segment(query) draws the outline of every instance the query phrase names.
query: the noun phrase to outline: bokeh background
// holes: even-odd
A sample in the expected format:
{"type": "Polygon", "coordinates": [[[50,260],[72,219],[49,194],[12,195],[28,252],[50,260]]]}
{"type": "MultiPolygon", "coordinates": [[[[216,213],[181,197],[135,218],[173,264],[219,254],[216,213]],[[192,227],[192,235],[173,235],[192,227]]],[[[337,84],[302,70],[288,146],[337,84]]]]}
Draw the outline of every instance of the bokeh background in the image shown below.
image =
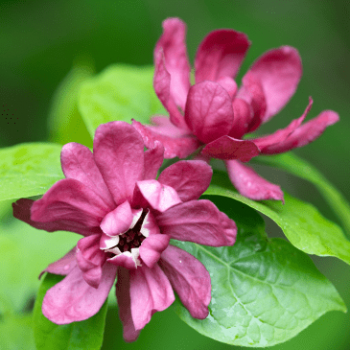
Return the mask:
{"type": "MultiPolygon", "coordinates": [[[[48,122],[52,107],[52,98],[58,86],[74,65],[83,64],[98,73],[110,64],[123,63],[138,65],[151,65],[154,45],[162,31],[161,23],[166,17],[178,16],[188,24],[187,44],[191,62],[201,40],[209,31],[219,28],[232,28],[247,33],[253,44],[241,69],[238,81],[256,58],[269,49],[289,44],[299,49],[303,62],[304,74],[296,93],[284,110],[260,130],[264,133],[286,126],[291,120],[300,116],[307,104],[309,95],[313,97],[314,105],[309,117],[313,117],[325,109],[332,109],[340,113],[341,121],[328,129],[321,138],[296,153],[320,169],[350,201],[349,169],[350,93],[350,2],[342,0],[297,0],[291,1],[269,0],[190,0],[183,1],[143,0],[93,1],[89,0],[15,0],[0,2],[0,107],[14,119],[0,118],[0,146],[4,147],[24,142],[52,140],[48,122]]],[[[30,252],[19,258],[16,248],[9,253],[3,244],[0,254],[8,257],[1,268],[3,275],[18,274],[17,282],[0,288],[0,350],[34,349],[30,323],[30,313],[38,282],[19,278],[32,267],[31,275],[36,276],[47,263],[67,251],[63,237],[55,235],[55,256],[50,256],[51,240],[44,255],[40,254],[43,235],[38,241],[37,231],[29,232],[25,225],[12,222],[8,214],[9,202],[1,205],[0,216],[3,220],[2,233],[23,235],[22,242],[30,252]],[[16,295],[27,283],[33,286],[14,306],[15,312],[1,310],[1,298],[4,288],[15,288],[6,292],[16,295]],[[25,271],[20,264],[27,264],[25,271]]],[[[123,343],[121,325],[118,319],[116,305],[109,310],[103,349],[192,349],[241,349],[217,342],[198,334],[181,321],[171,309],[155,314],[135,344],[123,343]]],[[[350,315],[331,311],[289,342],[270,348],[275,350],[350,349],[350,315]]],[[[292,176],[260,166],[259,171],[270,180],[280,184],[292,194],[317,206],[324,216],[338,222],[318,192],[309,184],[292,176]]],[[[316,265],[334,284],[350,309],[350,267],[333,258],[314,258],[316,265]]],[[[77,124],[76,135],[63,136],[55,142],[80,141],[86,137],[86,130],[77,124]]],[[[269,236],[282,236],[279,230],[272,222],[266,221],[269,236]]]]}

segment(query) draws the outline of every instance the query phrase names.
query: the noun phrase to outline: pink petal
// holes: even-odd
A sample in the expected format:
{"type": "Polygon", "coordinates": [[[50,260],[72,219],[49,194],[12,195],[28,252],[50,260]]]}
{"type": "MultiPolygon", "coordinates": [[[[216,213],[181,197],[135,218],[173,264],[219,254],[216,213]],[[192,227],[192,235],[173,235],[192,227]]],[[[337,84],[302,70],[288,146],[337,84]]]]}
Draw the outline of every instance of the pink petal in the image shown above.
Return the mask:
{"type": "Polygon", "coordinates": [[[163,162],[164,156],[164,148],[161,142],[157,141],[155,141],[155,147],[146,151],[144,154],[144,167],[145,169],[144,176],[143,180],[152,179],[156,178],[158,171],[161,166],[163,162]]]}
{"type": "Polygon", "coordinates": [[[244,162],[246,162],[260,153],[259,149],[254,142],[247,140],[243,140],[235,139],[227,135],[225,135],[207,144],[202,150],[203,154],[214,158],[221,159],[238,159],[244,162]]]}
{"type": "Polygon", "coordinates": [[[217,80],[217,84],[218,82],[228,93],[231,99],[233,99],[237,91],[237,85],[235,81],[231,78],[227,76],[224,76],[217,80]]]}
{"type": "Polygon", "coordinates": [[[101,197],[101,198],[111,210],[116,206],[111,195],[94,160],[93,156],[89,148],[78,143],[71,142],[63,146],[61,153],[61,162],[64,175],[68,178],[76,179],[88,187],[101,197]]]}
{"type": "Polygon", "coordinates": [[[183,250],[173,246],[169,245],[167,249],[163,252],[159,263],[162,269],[170,281],[171,284],[179,296],[183,304],[189,311],[192,317],[200,319],[203,319],[207,317],[209,313],[208,306],[211,300],[211,283],[210,274],[202,263],[190,254],[183,250]]]}
{"type": "Polygon", "coordinates": [[[190,85],[189,74],[190,76],[190,67],[188,62],[186,44],[185,45],[186,27],[183,21],[177,18],[168,18],[163,23],[163,34],[157,43],[155,51],[157,51],[161,48],[164,53],[165,63],[166,69],[169,73],[171,77],[170,86],[170,92],[174,99],[175,103],[183,109],[184,109],[188,92],[190,85]]]}
{"type": "Polygon", "coordinates": [[[116,121],[100,125],[96,131],[94,141],[94,157],[97,165],[117,205],[121,204],[126,200],[131,200],[134,189],[135,182],[142,179],[144,174],[144,144],[141,136],[134,127],[124,122],[116,121]]]}
{"type": "Polygon", "coordinates": [[[256,130],[261,124],[266,113],[267,108],[266,99],[265,93],[261,82],[253,73],[249,72],[242,78],[242,86],[238,92],[237,96],[242,99],[246,101],[250,106],[253,112],[253,117],[245,127],[247,132],[252,132],[256,130]]]}
{"type": "Polygon", "coordinates": [[[100,248],[100,234],[96,234],[80,239],[77,244],[76,259],[79,267],[83,273],[83,277],[88,284],[97,289],[101,281],[102,275],[102,267],[106,260],[105,254],[100,248]]]}
{"type": "Polygon", "coordinates": [[[155,71],[153,83],[154,88],[157,95],[159,99],[170,115],[170,119],[173,124],[178,127],[182,129],[187,130],[188,129],[183,117],[176,104],[173,98],[171,91],[171,77],[165,66],[165,61],[163,51],[161,47],[160,47],[155,50],[155,71]]]}
{"type": "Polygon", "coordinates": [[[78,233],[85,236],[95,233],[101,232],[99,227],[90,228],[85,225],[83,220],[82,222],[78,222],[70,220],[66,220],[62,219],[49,222],[38,222],[31,220],[31,209],[35,201],[28,199],[19,199],[18,201],[12,204],[13,208],[13,213],[14,217],[20,220],[25,222],[33,227],[50,232],[57,231],[68,231],[78,233]]]}
{"type": "Polygon", "coordinates": [[[151,269],[146,266],[130,271],[130,289],[131,311],[132,319],[136,330],[141,330],[150,320],[152,315],[157,311],[163,311],[171,305],[175,299],[172,288],[168,279],[157,264],[151,269]]]}
{"type": "MultiPolygon", "coordinates": [[[[176,157],[183,158],[187,157],[197,149],[201,145],[200,141],[191,135],[176,136],[174,131],[174,137],[166,134],[162,134],[164,127],[160,128],[159,133],[157,127],[153,126],[144,125],[134,120],[133,125],[138,131],[142,136],[145,144],[147,148],[154,148],[156,142],[161,142],[164,147],[164,158],[168,159],[176,157]]],[[[174,129],[180,130],[175,127],[174,129]]]]}
{"type": "Polygon", "coordinates": [[[114,257],[107,260],[110,263],[116,266],[122,267],[127,269],[129,270],[133,270],[137,268],[137,261],[136,257],[132,254],[132,252],[127,251],[115,256],[114,257]]]}
{"type": "Polygon", "coordinates": [[[220,84],[209,81],[205,81],[191,87],[188,96],[185,112],[185,119],[188,126],[198,138],[200,140],[205,143],[208,143],[226,134],[231,130],[234,118],[231,99],[228,93],[220,84]]]}
{"type": "Polygon", "coordinates": [[[151,269],[158,261],[160,257],[162,252],[169,246],[170,236],[163,234],[153,234],[146,238],[142,243],[139,249],[141,258],[144,263],[151,269]]]}
{"type": "Polygon", "coordinates": [[[143,181],[137,181],[137,187],[142,195],[152,207],[154,209],[163,212],[167,210],[171,207],[182,202],[178,195],[176,191],[172,187],[162,184],[156,180],[145,180],[143,181]]]}
{"type": "Polygon", "coordinates": [[[250,124],[253,118],[254,114],[253,108],[244,100],[240,98],[235,98],[232,105],[233,108],[234,118],[232,127],[228,135],[234,138],[238,139],[243,138],[244,134],[248,132],[250,124]]]}
{"type": "Polygon", "coordinates": [[[158,179],[159,182],[165,185],[170,186],[175,189],[180,199],[184,202],[195,199],[198,199],[209,186],[213,172],[211,167],[203,161],[197,160],[191,161],[179,161],[175,163],[163,170],[158,179]]]}
{"type": "Polygon", "coordinates": [[[156,220],[153,214],[149,211],[146,215],[143,222],[140,230],[141,234],[145,237],[149,237],[151,235],[161,234],[156,220]]]}
{"type": "Polygon", "coordinates": [[[129,274],[129,270],[122,267],[118,268],[116,290],[116,295],[118,304],[119,314],[121,321],[123,325],[123,337],[126,342],[133,342],[138,338],[140,331],[136,331],[131,315],[130,294],[130,283],[129,274]]]}
{"type": "Polygon", "coordinates": [[[42,275],[46,272],[59,275],[66,275],[70,273],[77,265],[76,260],[76,247],[72,249],[65,255],[60,259],[52,263],[44,270],[40,273],[39,278],[40,279],[42,275]]]}
{"type": "Polygon", "coordinates": [[[41,199],[34,202],[31,209],[31,220],[41,222],[51,222],[64,220],[70,222],[75,222],[88,228],[92,228],[98,226],[109,209],[106,205],[96,193],[80,182],[74,179],[63,179],[54,184],[44,195],[41,199]]]}
{"type": "Polygon", "coordinates": [[[42,304],[42,312],[49,320],[57,324],[67,324],[72,322],[81,321],[90,318],[98,312],[105,301],[114,282],[116,275],[116,267],[107,263],[103,266],[101,282],[97,289],[92,287],[85,282],[81,270],[76,266],[63,280],[47,291],[42,304]]]}
{"type": "Polygon", "coordinates": [[[279,143],[274,144],[265,148],[262,153],[267,154],[273,154],[285,152],[295,148],[304,146],[308,144],[318,138],[324,131],[328,126],[332,125],[338,121],[339,117],[337,113],[328,109],[327,111],[323,111],[320,115],[313,119],[302,125],[293,132],[284,140],[279,143]]]}
{"type": "Polygon", "coordinates": [[[237,229],[234,221],[228,218],[224,213],[219,211],[217,207],[209,200],[194,200],[172,207],[157,217],[158,224],[163,234],[168,234],[174,239],[193,242],[206,245],[215,246],[226,246],[233,245],[236,239],[237,229]]]}
{"type": "Polygon", "coordinates": [[[203,40],[198,49],[195,60],[195,78],[197,83],[207,80],[215,81],[225,76],[234,78],[237,73],[249,47],[250,43],[247,37],[244,33],[237,32],[233,30],[222,29],[211,32],[203,40]]]}
{"type": "Polygon", "coordinates": [[[270,147],[270,146],[283,141],[292,133],[298,128],[299,128],[301,124],[309,112],[312,106],[313,102],[312,98],[310,97],[309,99],[309,103],[303,114],[300,118],[293,120],[286,128],[278,130],[274,133],[273,134],[262,137],[255,139],[252,140],[259,148],[263,154],[265,149],[270,147]]]}
{"type": "Polygon", "coordinates": [[[241,194],[246,197],[255,200],[267,200],[271,199],[278,200],[283,200],[283,193],[279,186],[271,183],[266,180],[258,175],[255,171],[237,161],[233,160],[225,161],[230,180],[240,193],[241,194]]]}
{"type": "Polygon", "coordinates": [[[294,48],[287,46],[282,46],[280,48],[268,51],[255,62],[247,74],[252,73],[256,78],[260,80],[266,97],[267,107],[263,120],[265,122],[280,111],[293,95],[296,89],[302,74],[302,68],[301,59],[297,50],[294,48]]]}
{"type": "Polygon", "coordinates": [[[129,229],[133,219],[133,215],[131,207],[128,201],[121,204],[115,209],[107,214],[102,221],[100,226],[103,232],[110,236],[118,235],[125,232],[129,229]]]}

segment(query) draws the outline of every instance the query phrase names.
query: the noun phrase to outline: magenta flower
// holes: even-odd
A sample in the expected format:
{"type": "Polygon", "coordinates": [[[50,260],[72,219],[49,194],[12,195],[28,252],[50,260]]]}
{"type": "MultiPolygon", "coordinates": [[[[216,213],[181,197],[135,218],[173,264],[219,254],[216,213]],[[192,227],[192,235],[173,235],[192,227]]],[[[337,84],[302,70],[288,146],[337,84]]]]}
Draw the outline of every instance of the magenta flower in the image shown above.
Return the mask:
{"type": "Polygon", "coordinates": [[[43,314],[54,323],[63,324],[84,320],[96,314],[105,301],[117,276],[116,293],[126,341],[134,341],[143,327],[149,322],[154,312],[164,310],[174,302],[173,287],[193,317],[202,319],[208,316],[208,307],[211,297],[211,285],[209,273],[202,264],[190,254],[169,244],[170,239],[189,241],[212,246],[232,245],[235,241],[237,231],[235,223],[208,200],[198,200],[199,196],[208,188],[213,170],[203,161],[180,161],[170,166],[161,173],[158,180],[154,179],[163,161],[163,146],[156,142],[155,147],[145,152],[142,138],[132,125],[122,122],[112,122],[100,126],[95,133],[93,155],[86,146],[75,143],[69,143],[63,147],[61,155],[62,168],[66,178],[57,182],[40,200],[21,199],[14,203],[14,216],[36,228],[51,232],[59,230],[71,231],[82,235],[76,246],[61,259],[49,265],[45,271],[67,276],[46,293],[42,308],[43,314]]]}
{"type": "Polygon", "coordinates": [[[164,21],[163,25],[164,31],[156,46],[154,54],[155,64],[154,89],[160,100],[169,113],[170,119],[160,116],[151,118],[155,125],[145,126],[134,120],[133,124],[143,136],[146,146],[152,148],[156,140],[161,141],[165,148],[165,158],[186,157],[200,148],[199,158],[217,158],[225,161],[230,179],[239,192],[249,198],[256,200],[274,199],[283,200],[283,193],[279,187],[262,178],[255,171],[241,163],[261,154],[276,154],[306,145],[321,135],[326,127],[338,121],[338,114],[332,111],[324,111],[314,119],[302,124],[312,105],[312,99],[301,117],[295,120],[287,127],[267,136],[243,141],[244,135],[254,131],[282,109],[294,93],[302,74],[301,60],[297,50],[288,46],[270,50],[257,60],[242,79],[242,86],[238,89],[234,79],[250,45],[247,36],[242,33],[226,29],[213,31],[207,35],[200,45],[195,58],[195,85],[190,86],[190,67],[188,61],[185,42],[186,25],[178,18],[171,18],[164,21]]]}

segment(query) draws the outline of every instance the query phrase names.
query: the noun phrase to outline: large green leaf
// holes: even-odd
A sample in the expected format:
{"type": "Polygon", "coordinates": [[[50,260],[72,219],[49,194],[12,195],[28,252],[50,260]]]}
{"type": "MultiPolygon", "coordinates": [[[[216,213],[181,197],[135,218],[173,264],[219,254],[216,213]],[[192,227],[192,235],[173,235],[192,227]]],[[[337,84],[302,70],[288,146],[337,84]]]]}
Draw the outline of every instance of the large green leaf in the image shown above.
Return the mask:
{"type": "Polygon", "coordinates": [[[309,204],[296,199],[284,192],[285,205],[278,201],[253,201],[241,195],[234,190],[233,186],[227,179],[227,175],[220,172],[216,172],[213,177],[212,184],[204,194],[211,195],[218,195],[228,197],[243,203],[267,216],[275,222],[282,230],[291,243],[296,247],[306,253],[322,256],[334,256],[350,264],[350,242],[347,240],[339,226],[326,219],[318,212],[316,208],[309,204]]]}
{"type": "Polygon", "coordinates": [[[63,178],[63,175],[60,164],[60,156],[61,146],[55,144],[45,143],[28,143],[6,148],[0,149],[0,200],[17,199],[23,197],[27,197],[41,195],[57,181],[63,178]]]}
{"type": "Polygon", "coordinates": [[[339,191],[315,168],[311,164],[292,153],[290,152],[284,154],[269,156],[260,156],[253,160],[259,163],[269,165],[286,171],[294,175],[309,181],[315,185],[333,210],[335,214],[339,217],[344,228],[349,236],[350,238],[350,205],[339,191]]]}
{"type": "Polygon", "coordinates": [[[42,306],[42,302],[47,291],[49,289],[62,280],[62,276],[46,274],[39,289],[34,308],[34,313],[33,317],[34,323],[33,327],[34,331],[35,342],[38,350],[98,350],[102,346],[106,315],[108,306],[106,301],[97,314],[90,318],[84,321],[71,323],[66,325],[58,325],[50,321],[43,315],[41,310],[42,306]]]}
{"type": "Polygon", "coordinates": [[[157,114],[164,114],[165,112],[154,91],[152,86],[153,76],[153,67],[136,67],[124,65],[115,65],[109,67],[99,75],[84,83],[81,89],[78,104],[81,114],[92,137],[96,129],[100,124],[118,120],[125,121],[130,123],[133,118],[141,122],[149,123],[150,116],[157,114]]]}
{"type": "Polygon", "coordinates": [[[243,204],[226,198],[209,196],[221,210],[225,210],[236,222],[239,228],[238,239],[234,246],[217,248],[201,246],[193,243],[173,242],[179,247],[186,250],[200,260],[206,267],[211,275],[212,289],[212,298],[209,307],[209,316],[203,320],[194,319],[178,300],[174,306],[181,319],[202,334],[222,342],[237,345],[253,347],[260,347],[271,346],[285,341],[293,337],[326,312],[332,310],[347,311],[344,303],[331,283],[317,270],[312,261],[307,255],[293,247],[290,243],[280,238],[268,239],[263,230],[262,220],[256,220],[257,213],[243,204]]]}

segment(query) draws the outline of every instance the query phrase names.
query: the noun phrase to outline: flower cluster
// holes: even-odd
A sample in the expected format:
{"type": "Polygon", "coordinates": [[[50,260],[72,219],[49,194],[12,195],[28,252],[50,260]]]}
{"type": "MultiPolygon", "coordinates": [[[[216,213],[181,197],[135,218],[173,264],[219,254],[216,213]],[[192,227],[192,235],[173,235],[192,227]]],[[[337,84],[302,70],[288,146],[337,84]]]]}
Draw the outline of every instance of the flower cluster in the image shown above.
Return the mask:
{"type": "Polygon", "coordinates": [[[177,157],[184,158],[200,148],[200,157],[210,159],[211,157],[224,160],[232,183],[242,195],[255,200],[264,200],[268,199],[283,200],[283,193],[279,187],[262,178],[252,169],[243,164],[259,154],[277,154],[308,144],[320,136],[327,126],[334,124],[339,119],[337,113],[329,110],[323,112],[315,118],[303,124],[302,123],[311,108],[312,102],[311,97],[305,111],[300,118],[293,120],[287,127],[267,136],[243,141],[244,135],[252,132],[280,111],[293,95],[301,77],[302,71],[301,59],[296,49],[286,46],[268,51],[256,61],[242,79],[242,85],[239,89],[234,79],[251,43],[245,34],[232,30],[217,30],[208,34],[199,46],[195,59],[195,84],[190,86],[190,67],[187,56],[185,41],[186,25],[178,18],[171,18],[164,21],[163,25],[164,31],[156,46],[154,54],[155,65],[154,86],[156,94],[170,115],[170,121],[167,117],[158,116],[151,118],[155,125],[145,126],[134,120],[134,125],[143,136],[146,146],[151,148],[157,140],[162,142],[165,148],[165,158],[177,157]]]}
{"type": "Polygon", "coordinates": [[[168,167],[154,180],[163,161],[164,150],[161,143],[156,143],[155,147],[144,152],[144,143],[141,136],[132,125],[122,122],[112,122],[100,126],[95,133],[93,153],[85,146],[75,143],[69,143],[63,147],[61,155],[62,168],[66,178],[59,181],[39,200],[21,199],[13,204],[15,217],[33,226],[50,232],[60,230],[75,232],[83,236],[74,248],[61,259],[49,265],[45,271],[67,276],[47,292],[44,299],[42,309],[44,315],[54,323],[63,324],[84,320],[96,314],[105,301],[117,277],[116,292],[126,342],[136,340],[140,331],[149,321],[154,312],[164,310],[174,302],[173,287],[193,317],[202,319],[208,316],[208,307],[211,297],[211,286],[209,273],[203,265],[189,253],[169,244],[170,239],[189,241],[212,246],[224,246],[234,244],[237,232],[236,225],[209,200],[197,200],[210,184],[212,173],[211,167],[203,161],[180,161],[168,167]]]}

